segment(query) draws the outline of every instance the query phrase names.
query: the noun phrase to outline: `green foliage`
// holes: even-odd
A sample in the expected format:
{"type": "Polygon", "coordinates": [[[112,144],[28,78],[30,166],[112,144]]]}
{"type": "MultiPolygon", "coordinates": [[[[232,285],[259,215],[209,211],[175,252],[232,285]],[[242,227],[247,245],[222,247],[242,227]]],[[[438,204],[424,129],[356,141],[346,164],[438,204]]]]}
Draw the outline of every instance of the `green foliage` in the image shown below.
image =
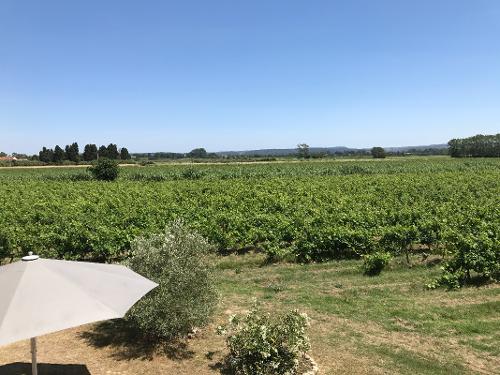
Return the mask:
{"type": "Polygon", "coordinates": [[[98,156],[98,152],[97,147],[95,144],[88,144],[84,146],[83,159],[85,161],[91,161],[96,160],[98,156]]]}
{"type": "Polygon", "coordinates": [[[302,262],[315,261],[322,261],[334,259],[347,259],[359,257],[362,254],[371,252],[374,247],[374,243],[372,239],[372,235],[368,229],[359,228],[357,229],[341,226],[318,225],[307,229],[304,235],[295,242],[294,249],[297,259],[302,262]]]}
{"type": "Polygon", "coordinates": [[[65,146],[65,157],[66,159],[76,163],[80,161],[79,151],[79,147],[77,143],[75,142],[70,145],[65,146]]]}
{"type": "Polygon", "coordinates": [[[119,174],[119,167],[116,161],[103,158],[105,159],[99,159],[95,164],[88,168],[88,169],[94,177],[95,179],[105,181],[112,181],[116,180],[119,174]]]}
{"type": "Polygon", "coordinates": [[[115,160],[119,158],[120,154],[118,150],[117,145],[115,144],[110,143],[107,147],[106,150],[106,157],[110,159],[115,160]]]}
{"type": "Polygon", "coordinates": [[[375,158],[384,158],[386,157],[386,153],[384,148],[380,147],[374,147],[371,149],[371,153],[374,159],[375,158]]]}
{"type": "Polygon", "coordinates": [[[297,155],[299,158],[306,159],[310,158],[310,148],[308,144],[303,143],[297,145],[297,155]]]}
{"type": "Polygon", "coordinates": [[[449,150],[449,154],[453,157],[500,157],[500,133],[495,135],[484,135],[480,134],[472,137],[460,139],[453,139],[448,142],[449,150]]]}
{"type": "Polygon", "coordinates": [[[188,168],[182,172],[182,177],[185,179],[194,180],[199,179],[203,177],[203,172],[193,168],[188,168]]]}
{"type": "Polygon", "coordinates": [[[449,248],[449,252],[453,254],[452,258],[447,262],[443,268],[443,274],[428,287],[434,288],[440,286],[446,286],[453,289],[459,288],[465,284],[470,283],[474,277],[486,280],[500,281],[500,233],[493,230],[490,225],[485,223],[479,226],[477,231],[465,233],[459,232],[452,233],[447,240],[447,245],[449,248]]]}
{"type": "MultiPolygon", "coordinates": [[[[206,238],[222,253],[253,249],[264,252],[271,259],[291,259],[308,262],[353,258],[379,251],[408,256],[421,253],[444,256],[449,260],[460,251],[453,234],[458,232],[473,242],[484,243],[480,234],[485,233],[494,240],[500,231],[500,219],[498,201],[500,194],[500,159],[467,159],[432,158],[385,161],[324,162],[212,165],[121,167],[118,183],[105,184],[89,179],[90,174],[74,168],[26,169],[0,170],[0,241],[1,251],[6,257],[23,255],[31,251],[47,256],[71,259],[109,261],[126,258],[130,253],[131,242],[136,236],[157,233],[175,218],[180,218],[206,238]]],[[[473,276],[481,270],[478,263],[471,270],[473,276]]],[[[481,246],[476,253],[492,247],[481,246]]]]}
{"type": "Polygon", "coordinates": [[[207,151],[203,148],[198,148],[194,149],[187,154],[188,157],[195,158],[204,158],[208,157],[208,155],[207,151]]]}
{"type": "Polygon", "coordinates": [[[98,158],[108,158],[108,150],[106,146],[105,145],[101,145],[99,148],[98,153],[98,158]]]}
{"type": "Polygon", "coordinates": [[[205,325],[213,312],[217,302],[217,295],[212,274],[212,266],[206,256],[211,251],[211,246],[202,236],[190,230],[180,222],[174,222],[164,233],[138,238],[132,242],[132,256],[128,262],[129,266],[138,273],[158,283],[158,287],[151,292],[131,309],[127,315],[127,319],[143,331],[146,336],[158,340],[166,340],[187,335],[193,328],[205,325]]]}
{"type": "Polygon", "coordinates": [[[41,151],[39,153],[39,160],[42,162],[49,163],[53,161],[54,153],[55,152],[51,149],[47,149],[46,147],[43,147],[41,151]]]}
{"type": "Polygon", "coordinates": [[[120,149],[120,159],[123,160],[129,160],[131,159],[131,155],[129,153],[128,149],[124,147],[120,149]]]}
{"type": "Polygon", "coordinates": [[[255,305],[245,317],[231,316],[228,326],[218,326],[218,333],[226,336],[226,341],[229,351],[226,363],[229,369],[234,373],[240,375],[282,375],[295,374],[301,357],[309,350],[310,346],[306,331],[308,324],[308,316],[295,310],[280,314],[272,314],[264,312],[255,305]]]}
{"type": "Polygon", "coordinates": [[[50,160],[56,163],[62,163],[62,161],[66,159],[66,155],[63,149],[58,145],[56,145],[54,149],[53,158],[54,159],[50,160]]]}
{"type": "Polygon", "coordinates": [[[406,257],[407,263],[411,266],[410,258],[412,245],[420,242],[419,232],[415,225],[408,225],[396,224],[385,229],[380,242],[381,247],[390,252],[397,255],[404,254],[406,257]]]}
{"type": "Polygon", "coordinates": [[[382,252],[375,252],[371,254],[367,254],[363,256],[363,271],[365,275],[371,276],[375,276],[380,274],[383,269],[387,266],[392,258],[392,256],[390,253],[382,252]]]}

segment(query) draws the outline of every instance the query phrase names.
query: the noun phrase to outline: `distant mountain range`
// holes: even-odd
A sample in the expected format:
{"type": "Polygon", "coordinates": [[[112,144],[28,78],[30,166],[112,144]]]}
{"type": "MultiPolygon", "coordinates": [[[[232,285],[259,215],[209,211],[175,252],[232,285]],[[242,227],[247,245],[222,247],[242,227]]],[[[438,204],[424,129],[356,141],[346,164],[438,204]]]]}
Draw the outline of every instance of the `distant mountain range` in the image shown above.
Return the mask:
{"type": "MultiPolygon", "coordinates": [[[[296,148],[291,148],[287,149],[264,149],[240,151],[223,151],[214,153],[220,156],[284,156],[294,154],[297,152],[296,148]]],[[[343,153],[341,154],[352,153],[369,152],[371,148],[351,148],[343,146],[337,146],[333,147],[310,147],[310,154],[327,154],[343,153]]],[[[430,150],[428,149],[438,150],[447,148],[448,144],[433,144],[431,145],[405,146],[395,147],[387,147],[384,149],[388,152],[408,152],[412,150],[430,150]]]]}

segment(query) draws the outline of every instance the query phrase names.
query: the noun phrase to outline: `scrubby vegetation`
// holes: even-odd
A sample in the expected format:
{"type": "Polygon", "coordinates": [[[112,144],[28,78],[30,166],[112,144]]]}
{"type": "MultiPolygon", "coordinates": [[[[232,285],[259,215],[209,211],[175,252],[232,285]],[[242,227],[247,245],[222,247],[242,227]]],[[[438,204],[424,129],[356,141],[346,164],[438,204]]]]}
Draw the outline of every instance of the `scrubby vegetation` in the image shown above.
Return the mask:
{"type": "Polygon", "coordinates": [[[256,304],[245,317],[240,317],[235,315],[231,316],[228,325],[218,327],[219,334],[225,335],[229,353],[226,359],[226,365],[231,373],[239,375],[289,375],[296,374],[300,359],[310,348],[309,340],[305,333],[309,322],[307,315],[299,313],[296,309],[277,315],[262,311],[256,304]]]}
{"type": "Polygon", "coordinates": [[[217,303],[217,297],[211,263],[207,258],[211,248],[207,241],[198,234],[191,231],[180,222],[176,222],[162,233],[145,237],[138,238],[132,242],[132,255],[127,264],[135,271],[160,285],[138,302],[127,314],[127,320],[139,328],[148,338],[158,341],[169,340],[187,335],[195,328],[204,326],[212,314],[217,303]]]}

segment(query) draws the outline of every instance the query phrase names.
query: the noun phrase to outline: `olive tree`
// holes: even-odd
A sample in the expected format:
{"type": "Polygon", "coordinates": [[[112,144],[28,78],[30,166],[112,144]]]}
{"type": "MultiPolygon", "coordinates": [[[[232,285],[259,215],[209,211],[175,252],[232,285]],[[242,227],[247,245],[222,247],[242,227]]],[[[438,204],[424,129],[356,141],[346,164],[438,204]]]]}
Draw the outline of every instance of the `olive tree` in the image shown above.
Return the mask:
{"type": "Polygon", "coordinates": [[[205,325],[213,312],[217,302],[217,295],[214,282],[212,265],[207,256],[212,249],[208,241],[197,233],[192,231],[180,222],[174,222],[171,226],[166,228],[164,232],[147,237],[137,238],[132,244],[132,255],[128,263],[133,270],[159,284],[156,288],[134,306],[127,315],[127,320],[137,326],[147,337],[158,340],[166,340],[184,336],[191,332],[193,328],[205,325]]]}

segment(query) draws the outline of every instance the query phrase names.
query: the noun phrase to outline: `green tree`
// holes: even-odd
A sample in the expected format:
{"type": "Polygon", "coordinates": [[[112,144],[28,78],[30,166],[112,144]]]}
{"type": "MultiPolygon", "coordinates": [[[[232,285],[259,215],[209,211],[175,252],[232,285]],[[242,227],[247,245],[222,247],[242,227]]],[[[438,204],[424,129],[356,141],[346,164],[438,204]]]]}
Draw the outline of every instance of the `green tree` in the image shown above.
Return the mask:
{"type": "Polygon", "coordinates": [[[127,148],[123,147],[120,151],[120,159],[123,160],[130,160],[131,158],[130,154],[129,153],[127,148]]]}
{"type": "Polygon", "coordinates": [[[380,147],[374,147],[371,149],[371,153],[374,159],[375,158],[384,158],[386,157],[386,153],[384,148],[380,147]]]}
{"type": "Polygon", "coordinates": [[[74,162],[79,162],[80,158],[79,153],[79,147],[77,143],[75,142],[70,145],[67,145],[65,148],[65,153],[66,159],[67,159],[74,162]]]}
{"type": "Polygon", "coordinates": [[[308,144],[304,143],[297,145],[297,153],[299,158],[306,159],[310,158],[310,148],[308,144]]]}
{"type": "Polygon", "coordinates": [[[208,154],[205,148],[198,148],[194,149],[188,153],[188,156],[192,158],[206,158],[208,154]]]}
{"type": "Polygon", "coordinates": [[[98,152],[97,147],[95,144],[88,144],[84,146],[83,159],[85,161],[91,161],[96,160],[98,156],[98,152]]]}
{"type": "Polygon", "coordinates": [[[99,148],[98,153],[98,158],[107,158],[108,156],[108,154],[107,147],[103,145],[102,144],[99,148]]]}
{"type": "Polygon", "coordinates": [[[119,158],[120,154],[118,151],[117,145],[115,144],[110,143],[107,147],[107,158],[115,160],[119,158]]]}
{"type": "Polygon", "coordinates": [[[161,233],[138,238],[131,244],[133,255],[129,262],[129,266],[138,273],[160,284],[133,307],[127,315],[127,319],[142,330],[146,336],[160,340],[185,336],[195,327],[201,327],[208,323],[209,319],[217,305],[217,296],[213,274],[213,266],[208,256],[213,249],[207,240],[178,221],[161,233]]]}
{"type": "Polygon", "coordinates": [[[460,139],[453,139],[448,142],[448,149],[450,156],[455,157],[500,157],[500,134],[492,135],[485,135],[479,134],[472,137],[460,139]]]}
{"type": "Polygon", "coordinates": [[[48,163],[52,162],[54,157],[54,152],[52,149],[48,149],[45,147],[43,147],[41,151],[39,153],[39,160],[43,162],[48,163]]]}
{"type": "Polygon", "coordinates": [[[52,160],[53,162],[58,163],[62,163],[62,162],[65,158],[66,155],[65,154],[64,150],[58,145],[56,145],[54,149],[52,160]]]}
{"type": "Polygon", "coordinates": [[[0,152],[0,157],[5,157],[8,155],[4,152],[0,152]]]}

